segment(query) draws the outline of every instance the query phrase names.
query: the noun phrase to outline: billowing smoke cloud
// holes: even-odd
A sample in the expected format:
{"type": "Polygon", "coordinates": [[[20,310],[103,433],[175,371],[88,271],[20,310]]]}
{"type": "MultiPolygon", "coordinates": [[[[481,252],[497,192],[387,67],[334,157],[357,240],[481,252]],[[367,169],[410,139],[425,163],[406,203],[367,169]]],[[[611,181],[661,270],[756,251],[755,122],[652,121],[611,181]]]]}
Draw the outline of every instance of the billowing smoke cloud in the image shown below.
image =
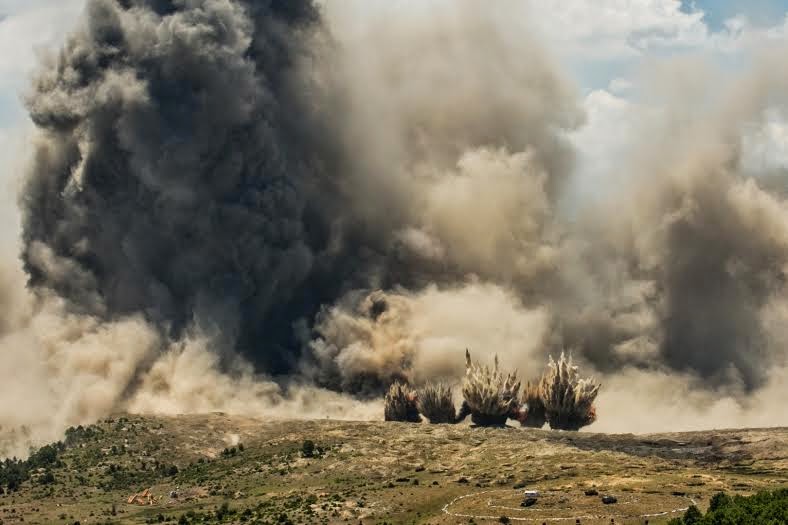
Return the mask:
{"type": "Polygon", "coordinates": [[[67,426],[91,422],[115,411],[128,410],[134,412],[164,414],[197,413],[220,411],[264,417],[327,417],[347,419],[369,419],[378,416],[383,409],[380,401],[358,401],[346,395],[303,384],[282,385],[257,372],[246,362],[237,358],[230,363],[221,363],[215,336],[192,330],[178,341],[172,341],[139,313],[110,322],[97,316],[71,313],[66,301],[47,292],[32,295],[21,288],[21,279],[0,289],[0,297],[15,297],[12,312],[20,312],[0,335],[0,349],[5,367],[0,388],[0,455],[25,455],[29,445],[58,439],[67,426]]]}
{"type": "Polygon", "coordinates": [[[4,316],[2,349],[8,375],[1,422],[5,429],[26,425],[42,440],[71,423],[85,422],[117,409],[169,412],[229,409],[251,413],[274,413],[284,404],[297,405],[301,414],[368,417],[367,408],[345,396],[293,384],[286,392],[268,376],[290,371],[299,360],[300,343],[293,325],[308,322],[323,302],[332,302],[347,280],[326,278],[335,269],[329,244],[331,227],[323,196],[341,172],[321,108],[315,106],[321,86],[304,65],[318,55],[322,30],[317,9],[310,1],[266,2],[215,0],[185,2],[90,0],[81,26],[39,72],[26,102],[40,135],[20,200],[23,219],[22,256],[31,291],[20,291],[13,276],[2,293],[3,304],[19,298],[4,316]],[[19,397],[39,410],[19,411],[19,397]]]}
{"type": "Polygon", "coordinates": [[[322,241],[320,227],[309,227],[318,210],[309,201],[324,174],[308,104],[309,80],[294,65],[308,56],[307,44],[319,21],[311,2],[244,2],[223,0],[172,4],[168,2],[95,0],[88,3],[84,27],[71,37],[59,55],[37,78],[28,102],[32,118],[44,135],[24,192],[24,261],[33,287],[54,289],[74,310],[110,319],[138,313],[179,337],[191,322],[220,324],[229,342],[273,372],[287,370],[294,359],[290,336],[292,322],[323,302],[319,283],[309,283],[322,241]]]}
{"type": "MultiPolygon", "coordinates": [[[[260,4],[235,1],[193,2],[176,9],[151,2],[94,1],[88,3],[85,27],[70,39],[59,56],[38,77],[28,103],[32,118],[44,134],[24,194],[24,261],[32,286],[53,289],[78,311],[110,318],[140,312],[178,337],[191,322],[220,324],[229,344],[270,372],[289,372],[299,357],[292,324],[310,321],[321,305],[332,303],[343,293],[362,286],[420,286],[438,278],[446,282],[470,272],[497,279],[506,260],[509,281],[537,273],[544,261],[524,255],[541,249],[551,196],[568,176],[572,154],[559,132],[581,120],[570,90],[532,42],[496,33],[497,9],[488,14],[468,3],[456,12],[439,11],[390,24],[378,19],[359,42],[349,41],[331,51],[313,45],[333,46],[321,30],[317,9],[308,2],[260,4]],[[470,228],[461,220],[472,208],[479,228],[470,228]],[[329,114],[336,106],[347,114],[329,114]]],[[[354,33],[336,19],[337,30],[354,33]]]]}
{"type": "MultiPolygon", "coordinates": [[[[482,360],[495,352],[526,381],[540,375],[548,353],[567,349],[602,382],[596,429],[658,430],[641,422],[629,429],[615,415],[657,405],[666,392],[687,391],[695,423],[681,419],[680,426],[736,424],[768,409],[786,359],[784,267],[788,261],[788,206],[779,193],[741,168],[742,128],[782,101],[785,83],[767,64],[712,100],[705,96],[712,84],[701,68],[684,67],[691,90],[655,90],[656,117],[646,120],[617,166],[633,174],[624,187],[611,190],[595,209],[572,201],[566,192],[576,163],[569,135],[585,122],[578,95],[545,50],[531,39],[523,2],[420,2],[407,9],[389,3],[225,0],[89,0],[82,25],[37,76],[27,102],[39,134],[20,200],[23,215],[22,258],[28,289],[15,265],[0,275],[0,352],[17,377],[0,382],[0,421],[6,429],[28,425],[38,437],[117,409],[167,413],[220,410],[271,415],[293,413],[367,418],[381,408],[377,397],[394,381],[459,380],[465,347],[482,360]],[[726,407],[705,418],[701,407],[713,398],[726,407]],[[23,396],[38,419],[12,408],[23,396]],[[47,385],[33,397],[27,384],[47,385]]],[[[675,75],[654,70],[651,85],[673,88],[675,75]]]]}
{"type": "Polygon", "coordinates": [[[378,291],[359,298],[352,295],[318,315],[315,328],[319,336],[311,344],[316,361],[310,374],[321,384],[340,384],[344,390],[376,394],[382,386],[400,378],[416,384],[429,381],[456,379],[464,374],[464,360],[458,357],[458,348],[474,348],[484,355],[498,353],[502,366],[527,371],[541,366],[541,343],[549,326],[547,312],[543,309],[527,310],[512,292],[498,286],[476,282],[460,283],[454,288],[428,287],[416,293],[406,291],[386,293],[378,291]]]}
{"type": "MultiPolygon", "coordinates": [[[[617,391],[600,397],[600,411],[618,402],[621,391],[648,377],[649,396],[634,396],[639,406],[656,406],[667,391],[693,392],[692,417],[668,418],[684,429],[760,420],[753,415],[774,411],[769,399],[781,388],[775,382],[786,363],[784,270],[787,262],[788,207],[781,194],[742,167],[742,141],[745,128],[756,126],[770,108],[783,107],[785,83],[768,57],[710,100],[708,94],[720,79],[694,64],[668,64],[668,71],[653,70],[652,86],[662,82],[652,101],[658,110],[643,121],[627,155],[617,164],[632,174],[626,185],[610,192],[600,206],[563,210],[551,188],[551,171],[526,149],[519,153],[478,145],[457,153],[455,166],[426,169],[432,176],[411,181],[414,206],[409,226],[396,234],[410,271],[423,272],[433,263],[437,269],[429,278],[439,286],[350,297],[317,317],[318,338],[312,343],[323,373],[338,374],[342,386],[359,377],[384,383],[402,375],[418,383],[418,376],[456,376],[456,351],[464,345],[501,356],[535,378],[546,353],[569,349],[617,391]],[[467,275],[492,284],[485,295],[491,299],[501,288],[514,298],[503,308],[511,313],[524,312],[538,320],[503,343],[497,335],[510,326],[504,316],[477,322],[487,311],[501,311],[483,300],[462,301],[479,283],[467,284],[467,275]],[[704,416],[703,404],[712,398],[730,407],[727,420],[714,411],[704,416]],[[676,67],[696,88],[671,93],[677,73],[676,67]],[[437,291],[460,310],[428,304],[437,291]],[[444,353],[424,341],[445,341],[452,350],[444,353]],[[447,317],[458,320],[448,332],[441,325],[447,317]],[[473,337],[480,324],[484,338],[473,337]],[[412,319],[427,320],[416,328],[412,319]]],[[[601,417],[595,428],[625,428],[601,417]]],[[[676,403],[651,413],[676,414],[676,403]]],[[[638,430],[659,430],[659,424],[638,425],[638,430]]]]}
{"type": "Polygon", "coordinates": [[[602,211],[593,220],[603,251],[591,249],[585,257],[604,272],[592,269],[591,276],[604,287],[598,297],[613,297],[621,306],[592,306],[575,318],[576,325],[561,334],[570,345],[585,348],[589,358],[613,371],[624,364],[657,365],[698,376],[712,386],[738,386],[749,392],[764,385],[772,367],[785,364],[784,323],[778,319],[785,303],[784,273],[788,259],[788,209],[781,194],[769,191],[758,179],[742,175],[741,146],[743,129],[760,121],[769,104],[784,105],[785,78],[772,74],[769,59],[710,102],[703,102],[715,80],[710,74],[689,72],[688,63],[670,64],[668,71],[653,72],[659,78],[693,77],[700,92],[658,93],[664,113],[655,128],[643,125],[643,136],[660,137],[657,141],[642,141],[622,164],[633,173],[632,183],[610,201],[617,208],[615,218],[602,211]],[[588,332],[600,335],[598,341],[588,337],[588,332]],[[582,332],[590,325],[594,330],[582,332]]]}
{"type": "MultiPolygon", "coordinates": [[[[24,262],[33,288],[51,290],[68,300],[68,309],[110,320],[138,314],[177,340],[193,324],[220,335],[214,342],[242,354],[267,373],[290,373],[299,360],[301,327],[310,323],[319,309],[358,287],[422,286],[434,280],[448,283],[468,273],[496,279],[505,260],[510,282],[539,273],[551,251],[535,259],[525,254],[542,250],[551,198],[568,174],[572,154],[559,132],[581,120],[571,91],[532,42],[495,32],[500,11],[485,13],[468,2],[457,12],[433,9],[429,17],[405,17],[392,25],[377,19],[359,41],[333,43],[324,35],[316,8],[308,2],[262,4],[231,1],[194,2],[167,8],[155,2],[89,1],[84,26],[37,78],[29,102],[31,116],[43,134],[24,193],[24,262]],[[479,228],[464,227],[461,220],[473,208],[479,228]],[[329,113],[336,107],[347,110],[345,115],[329,113]]],[[[354,34],[343,20],[332,19],[338,32],[354,34]]]]}

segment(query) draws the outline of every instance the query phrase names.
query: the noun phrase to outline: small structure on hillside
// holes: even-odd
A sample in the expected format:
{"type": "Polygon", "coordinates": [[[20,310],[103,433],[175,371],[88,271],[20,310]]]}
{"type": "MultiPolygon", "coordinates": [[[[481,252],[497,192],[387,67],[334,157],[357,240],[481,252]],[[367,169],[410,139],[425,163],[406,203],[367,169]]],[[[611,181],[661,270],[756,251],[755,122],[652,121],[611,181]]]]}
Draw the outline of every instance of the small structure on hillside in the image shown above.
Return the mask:
{"type": "Polygon", "coordinates": [[[141,492],[133,494],[127,498],[127,504],[142,505],[154,505],[155,499],[150,489],[146,489],[141,492]]]}

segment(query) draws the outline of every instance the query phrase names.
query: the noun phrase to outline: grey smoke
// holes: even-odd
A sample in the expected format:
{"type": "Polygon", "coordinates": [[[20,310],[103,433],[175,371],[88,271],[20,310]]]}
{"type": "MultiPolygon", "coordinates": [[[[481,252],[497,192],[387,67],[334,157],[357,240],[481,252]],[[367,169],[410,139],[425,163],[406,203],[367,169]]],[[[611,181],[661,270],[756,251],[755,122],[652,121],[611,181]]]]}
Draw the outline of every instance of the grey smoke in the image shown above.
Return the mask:
{"type": "MultiPolygon", "coordinates": [[[[504,366],[519,368],[523,381],[536,378],[548,353],[571,349],[580,363],[602,374],[599,421],[615,416],[605,410],[605,398],[619,402],[634,382],[648,378],[649,403],[679,383],[699,405],[716,395],[748,400],[775,390],[772,372],[785,364],[784,268],[788,262],[788,217],[782,195],[741,168],[741,127],[781,98],[786,82],[770,67],[757,68],[713,102],[697,105],[690,92],[660,94],[665,116],[654,129],[645,122],[627,158],[616,159],[632,180],[593,210],[563,202],[576,162],[568,135],[584,122],[578,93],[532,36],[523,2],[423,2],[409,11],[388,3],[232,0],[89,0],[83,22],[58,54],[42,65],[26,102],[39,134],[20,200],[23,215],[22,254],[30,296],[21,293],[1,274],[0,306],[24,302],[23,314],[1,317],[0,330],[13,333],[7,341],[30,340],[31,355],[48,357],[36,377],[58,376],[52,399],[67,391],[74,400],[57,424],[90,419],[116,407],[167,412],[288,406],[329,399],[331,414],[365,413],[345,396],[329,397],[315,385],[363,397],[379,395],[394,381],[458,380],[462,375],[462,349],[469,348],[482,361],[497,352],[504,366]],[[107,392],[92,406],[89,393],[78,388],[81,366],[87,367],[107,392]],[[123,369],[104,370],[117,352],[123,369]],[[292,395],[283,397],[280,385],[292,385],[292,395]]],[[[655,71],[656,79],[677,78],[655,71]]]]}
{"type": "Polygon", "coordinates": [[[72,311],[114,319],[139,312],[177,340],[192,323],[221,334],[227,349],[240,352],[268,374],[290,373],[301,359],[303,332],[322,306],[330,306],[347,292],[367,287],[422,286],[434,280],[448,283],[471,271],[497,279],[497,258],[516,258],[523,242],[539,246],[543,233],[539,218],[547,213],[548,194],[556,194],[572,163],[569,145],[558,131],[581,121],[568,86],[527,39],[516,44],[526,55],[515,57],[507,39],[495,33],[496,11],[487,16],[468,2],[456,14],[436,11],[437,23],[402,20],[364,48],[334,43],[321,26],[319,11],[309,2],[248,2],[224,0],[180,3],[89,1],[84,26],[70,38],[59,55],[39,73],[27,103],[42,136],[23,195],[25,268],[33,288],[50,289],[69,300],[72,311]],[[486,244],[474,248],[475,233],[456,224],[480,191],[487,193],[479,222],[501,231],[486,244]],[[435,239],[453,252],[447,261],[424,258],[422,251],[435,239]],[[404,75],[397,99],[383,79],[410,66],[424,73],[404,75]],[[504,216],[493,200],[514,189],[504,216]],[[510,220],[521,222],[513,239],[503,231],[510,220]],[[416,48],[427,44],[431,51],[413,63],[416,48]],[[412,35],[406,46],[391,46],[404,33],[412,35]],[[487,184],[487,166],[503,185],[487,184]],[[381,52],[377,66],[368,63],[371,51],[381,52]],[[354,133],[369,134],[373,125],[380,131],[364,141],[354,133]],[[467,100],[486,100],[470,111],[467,100]],[[501,57],[497,64],[486,59],[491,53],[501,57]],[[534,208],[521,218],[517,208],[534,208]],[[452,179],[468,181],[455,188],[452,179]]]}
{"type": "Polygon", "coordinates": [[[784,324],[771,313],[785,303],[785,269],[788,262],[788,225],[784,197],[742,166],[742,137],[746,126],[758,125],[768,107],[785,107],[785,77],[772,71],[775,57],[765,57],[718,94],[713,102],[703,101],[714,85],[714,77],[695,64],[679,62],[667,65],[667,71],[654,71],[655,85],[668,84],[665,79],[682,78],[701,87],[696,92],[676,90],[675,82],[658,88],[657,102],[665,113],[656,125],[642,125],[642,136],[660,138],[640,140],[621,164],[632,173],[632,181],[608,202],[613,212],[597,210],[585,235],[595,240],[583,256],[588,280],[598,287],[587,302],[572,294],[557,332],[562,345],[581,347],[586,357],[608,372],[630,365],[649,368],[663,367],[697,376],[708,387],[726,387],[751,392],[764,386],[773,368],[785,365],[784,324]]]}
{"type": "Polygon", "coordinates": [[[298,73],[297,64],[309,56],[308,44],[319,27],[318,12],[310,1],[252,2],[221,0],[184,2],[91,0],[87,5],[83,26],[37,77],[28,101],[31,117],[43,135],[22,198],[24,217],[24,261],[32,287],[51,289],[68,299],[73,310],[110,319],[139,312],[177,338],[190,323],[220,325],[228,343],[272,372],[287,371],[298,354],[291,335],[293,323],[333,296],[323,294],[316,254],[326,248],[320,206],[311,202],[327,173],[309,103],[310,80],[298,73]]]}

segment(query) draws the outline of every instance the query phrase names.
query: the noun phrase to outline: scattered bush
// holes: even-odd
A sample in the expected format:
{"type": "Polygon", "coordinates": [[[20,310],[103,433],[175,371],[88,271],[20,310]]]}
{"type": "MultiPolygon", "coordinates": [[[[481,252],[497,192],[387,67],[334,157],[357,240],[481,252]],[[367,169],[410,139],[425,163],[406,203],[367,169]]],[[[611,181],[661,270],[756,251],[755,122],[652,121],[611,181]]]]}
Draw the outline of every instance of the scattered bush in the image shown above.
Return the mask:
{"type": "Polygon", "coordinates": [[[729,496],[723,492],[720,492],[713,495],[710,501],[709,511],[712,512],[730,505],[731,504],[731,500],[729,496]]]}
{"type": "Polygon", "coordinates": [[[9,493],[19,490],[21,484],[31,478],[31,473],[40,468],[46,469],[46,473],[37,479],[39,483],[48,484],[54,482],[54,475],[48,469],[61,467],[62,463],[59,458],[59,454],[66,448],[62,442],[57,442],[32,451],[27,460],[20,460],[16,458],[8,458],[0,462],[0,488],[4,487],[9,493]]]}
{"type": "Polygon", "coordinates": [[[55,482],[55,478],[52,472],[50,471],[46,471],[43,475],[39,477],[38,482],[41,484],[51,484],[55,482]]]}
{"type": "Polygon", "coordinates": [[[702,520],[703,516],[699,509],[695,505],[691,505],[687,510],[683,518],[683,523],[687,525],[693,525],[697,524],[702,520]]]}
{"type": "Polygon", "coordinates": [[[83,442],[93,439],[98,434],[97,427],[93,426],[84,427],[80,425],[76,427],[69,427],[65,432],[65,444],[67,447],[71,447],[83,442]]]}
{"type": "Polygon", "coordinates": [[[311,440],[305,440],[302,445],[301,452],[303,457],[308,458],[312,458],[315,454],[315,443],[311,440]]]}

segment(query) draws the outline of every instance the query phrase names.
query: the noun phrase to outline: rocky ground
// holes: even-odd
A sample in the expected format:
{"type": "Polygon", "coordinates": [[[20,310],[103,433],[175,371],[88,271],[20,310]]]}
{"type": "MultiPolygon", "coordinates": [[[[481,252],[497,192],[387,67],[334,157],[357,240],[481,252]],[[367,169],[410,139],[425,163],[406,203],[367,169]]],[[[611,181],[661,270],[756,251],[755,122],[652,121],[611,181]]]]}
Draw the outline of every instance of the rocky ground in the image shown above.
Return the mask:
{"type": "Polygon", "coordinates": [[[125,523],[364,523],[574,523],[579,517],[582,523],[662,523],[693,502],[702,508],[716,491],[745,494],[788,485],[788,429],[731,430],[651,435],[613,435],[504,428],[374,422],[308,421],[276,421],[214,414],[176,417],[117,416],[71,432],[55,466],[37,471],[17,491],[0,495],[0,523],[66,524],[125,523]],[[540,491],[536,503],[528,507],[521,506],[525,489],[540,491]],[[602,496],[614,496],[617,503],[603,504],[602,496]]]}

